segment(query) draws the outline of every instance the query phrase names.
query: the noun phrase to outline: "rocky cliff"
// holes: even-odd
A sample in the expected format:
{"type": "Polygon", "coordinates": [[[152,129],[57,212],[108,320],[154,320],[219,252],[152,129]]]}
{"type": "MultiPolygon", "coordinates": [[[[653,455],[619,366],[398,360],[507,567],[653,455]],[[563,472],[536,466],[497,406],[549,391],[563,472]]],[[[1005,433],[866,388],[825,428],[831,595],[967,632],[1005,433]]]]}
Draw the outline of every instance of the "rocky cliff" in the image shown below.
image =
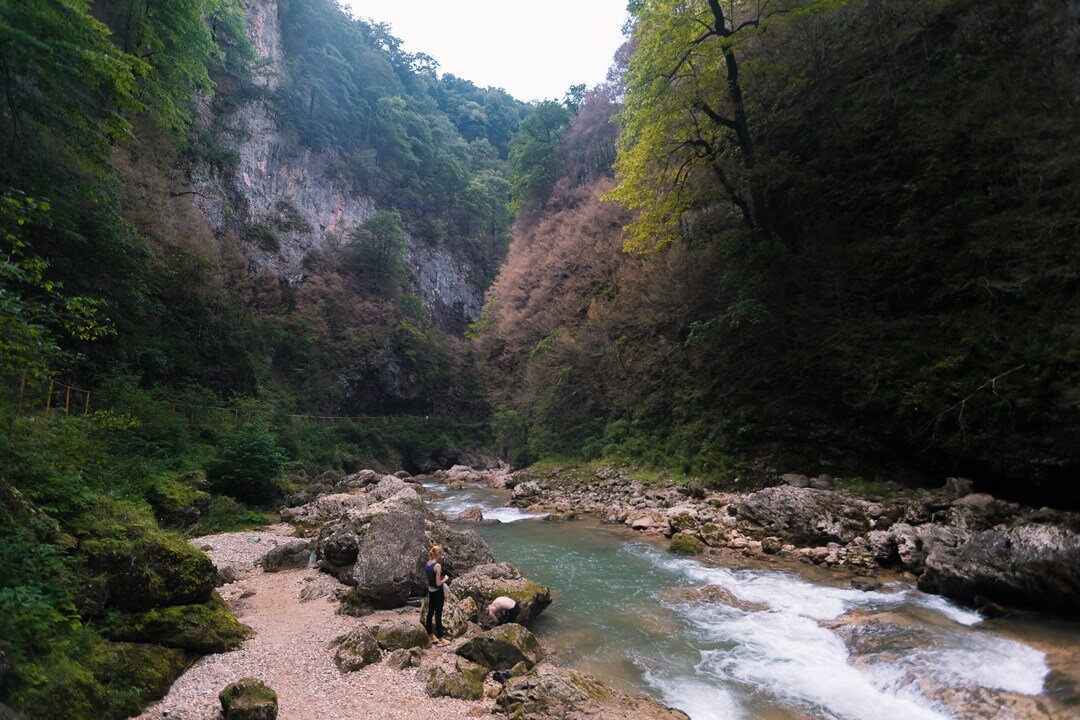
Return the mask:
{"type": "MultiPolygon", "coordinates": [[[[258,57],[259,71],[252,81],[257,91],[244,101],[215,102],[204,107],[204,123],[214,123],[229,130],[218,135],[219,149],[233,159],[222,168],[203,160],[190,172],[190,194],[218,237],[232,233],[243,240],[243,249],[253,271],[269,270],[287,284],[303,283],[311,273],[305,266],[320,253],[337,247],[350,230],[358,227],[378,210],[373,199],[357,194],[339,170],[341,159],[334,150],[312,151],[284,134],[274,116],[272,94],[285,79],[286,58],[278,0],[245,0],[246,30],[258,57]]],[[[476,275],[469,261],[445,246],[427,244],[409,235],[407,255],[412,288],[443,329],[459,332],[480,313],[483,291],[470,277],[476,275]]]]}

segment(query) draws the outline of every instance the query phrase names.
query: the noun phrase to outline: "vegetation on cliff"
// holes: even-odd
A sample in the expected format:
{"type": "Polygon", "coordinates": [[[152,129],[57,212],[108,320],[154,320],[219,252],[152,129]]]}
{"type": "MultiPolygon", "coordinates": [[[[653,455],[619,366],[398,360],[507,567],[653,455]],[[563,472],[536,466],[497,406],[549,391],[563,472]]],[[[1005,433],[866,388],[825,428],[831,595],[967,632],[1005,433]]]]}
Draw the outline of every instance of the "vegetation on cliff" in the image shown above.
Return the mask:
{"type": "MultiPolygon", "coordinates": [[[[481,334],[504,427],[514,428],[529,454],[616,454],[722,478],[748,470],[739,460],[765,458],[780,470],[818,468],[862,473],[903,468],[967,474],[1000,493],[1039,502],[1076,503],[1078,346],[1078,223],[1069,210],[1080,202],[1080,158],[1073,133],[1080,29],[1067,4],[1050,0],[1021,8],[1008,2],[698,2],[647,0],[631,3],[633,27],[620,93],[617,175],[583,180],[568,135],[560,147],[567,160],[543,194],[522,214],[508,263],[489,295],[481,334]]],[[[574,125],[608,141],[604,124],[579,118],[574,125]]]]}

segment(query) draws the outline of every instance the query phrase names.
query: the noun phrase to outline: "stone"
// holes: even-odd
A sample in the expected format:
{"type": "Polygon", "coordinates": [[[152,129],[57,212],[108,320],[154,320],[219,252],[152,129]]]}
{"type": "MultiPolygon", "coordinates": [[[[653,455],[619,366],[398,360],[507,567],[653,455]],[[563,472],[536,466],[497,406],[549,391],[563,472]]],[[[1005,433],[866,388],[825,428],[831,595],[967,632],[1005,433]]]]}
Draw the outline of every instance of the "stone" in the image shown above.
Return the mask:
{"type": "Polygon", "coordinates": [[[1017,606],[1033,607],[1075,614],[1080,610],[1080,535],[1068,528],[1042,524],[1025,524],[1014,527],[999,526],[959,538],[955,545],[941,543],[934,546],[925,558],[925,570],[918,580],[919,588],[927,592],[939,593],[967,603],[980,595],[995,601],[1017,606]]]}
{"type": "Polygon", "coordinates": [[[980,509],[987,509],[996,501],[992,495],[984,493],[972,493],[963,496],[953,501],[953,506],[962,507],[970,507],[980,509]]]}
{"type": "Polygon", "coordinates": [[[426,539],[428,546],[441,545],[444,549],[444,557],[442,562],[444,573],[452,577],[463,575],[482,565],[494,563],[496,558],[491,548],[474,529],[456,529],[441,521],[432,521],[426,524],[426,539]]]}
{"type": "Polygon", "coordinates": [[[668,522],[655,512],[647,509],[644,511],[630,513],[625,522],[632,529],[644,532],[654,532],[658,533],[668,526],[668,522]]]}
{"type": "Polygon", "coordinates": [[[484,518],[482,511],[480,507],[472,507],[460,512],[456,519],[462,522],[482,522],[484,518]]]}
{"type": "Polygon", "coordinates": [[[479,700],[483,697],[484,689],[484,681],[489,669],[458,657],[452,670],[441,667],[436,667],[429,669],[427,675],[426,692],[433,697],[445,696],[463,700],[479,700]]]}
{"type": "Polygon", "coordinates": [[[951,477],[946,479],[943,491],[949,498],[960,498],[973,492],[974,485],[973,481],[966,478],[955,477],[951,477]]]}
{"type": "Polygon", "coordinates": [[[706,546],[702,541],[692,535],[684,533],[679,533],[672,537],[669,544],[669,551],[673,553],[687,555],[695,555],[703,553],[706,546]]]}
{"type": "Polygon", "coordinates": [[[227,686],[218,696],[223,710],[224,720],[276,720],[278,712],[278,700],[275,692],[259,680],[252,678],[244,678],[227,686]]]}
{"type": "Polygon", "coordinates": [[[673,589],[664,593],[665,602],[680,603],[694,602],[732,607],[749,612],[757,612],[769,610],[768,605],[745,600],[738,597],[730,590],[720,585],[711,584],[702,587],[673,589]]]}
{"type": "Polygon", "coordinates": [[[774,555],[778,553],[782,550],[783,544],[780,539],[773,536],[762,538],[761,543],[761,548],[764,553],[774,555]]]}
{"type": "Polygon", "coordinates": [[[802,474],[788,473],[780,476],[780,482],[784,485],[791,487],[805,488],[809,487],[810,481],[809,477],[802,474]]]}
{"type": "Polygon", "coordinates": [[[457,597],[472,599],[478,608],[501,596],[508,596],[516,601],[521,609],[516,621],[524,625],[528,623],[540,614],[552,601],[550,590],[522,576],[516,568],[506,563],[480,565],[468,573],[455,579],[452,588],[457,597]]]}
{"type": "Polygon", "coordinates": [[[288,569],[299,569],[306,568],[309,560],[311,543],[303,540],[294,540],[279,545],[268,552],[259,560],[259,564],[265,572],[276,572],[288,569]]]}
{"type": "Polygon", "coordinates": [[[531,504],[542,494],[542,490],[538,483],[531,481],[518,483],[512,490],[511,499],[511,503],[517,506],[527,505],[531,504]]]}
{"type": "Polygon", "coordinates": [[[335,654],[335,664],[341,673],[352,672],[379,661],[382,657],[382,652],[376,635],[369,628],[361,626],[343,638],[335,654]]]}
{"type": "Polygon", "coordinates": [[[510,717],[532,720],[574,720],[586,718],[600,720],[690,720],[686,714],[640,696],[619,693],[606,686],[595,678],[577,671],[543,663],[530,672],[510,679],[504,684],[497,698],[497,703],[510,717]]]}
{"type": "Polygon", "coordinates": [[[283,521],[300,525],[317,525],[336,519],[349,516],[364,511],[370,503],[366,495],[342,493],[321,496],[306,504],[296,507],[282,509],[280,514],[283,521]]]}
{"type": "Polygon", "coordinates": [[[535,636],[524,627],[515,623],[508,623],[489,630],[467,640],[458,647],[456,654],[492,670],[507,670],[522,662],[532,668],[543,656],[543,652],[535,636]]]}
{"type": "Polygon", "coordinates": [[[386,654],[383,662],[390,667],[400,670],[418,666],[422,658],[422,651],[420,647],[413,647],[411,648],[400,648],[392,651],[386,654]]]}
{"type": "Polygon", "coordinates": [[[372,629],[381,649],[388,651],[417,647],[424,648],[428,647],[430,641],[426,632],[420,624],[415,622],[380,625],[372,629]]]}
{"type": "Polygon", "coordinates": [[[882,587],[882,583],[874,578],[864,577],[861,576],[853,578],[850,584],[853,589],[868,592],[877,590],[882,587]]]}

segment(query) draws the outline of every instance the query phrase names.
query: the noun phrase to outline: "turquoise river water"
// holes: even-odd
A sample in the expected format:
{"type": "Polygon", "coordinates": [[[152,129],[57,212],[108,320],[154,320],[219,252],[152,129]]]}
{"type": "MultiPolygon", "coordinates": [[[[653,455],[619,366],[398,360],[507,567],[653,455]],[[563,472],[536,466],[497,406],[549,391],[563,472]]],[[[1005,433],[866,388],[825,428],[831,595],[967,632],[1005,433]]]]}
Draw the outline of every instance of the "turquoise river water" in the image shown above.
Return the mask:
{"type": "Polygon", "coordinates": [[[454,490],[428,482],[431,506],[453,517],[468,507],[482,507],[485,517],[502,523],[475,526],[501,560],[516,564],[525,575],[554,589],[555,601],[532,628],[562,663],[596,675],[610,684],[643,692],[686,712],[693,720],[734,720],[740,718],[821,718],[851,720],[936,720],[944,718],[1080,718],[1080,624],[1028,615],[989,621],[973,611],[898,582],[872,592],[856,591],[827,571],[810,567],[773,568],[761,565],[714,567],[668,553],[663,547],[589,520],[550,522],[504,505],[506,496],[480,486],[454,490]],[[739,602],[705,601],[686,592],[707,585],[719,585],[739,602]]]}

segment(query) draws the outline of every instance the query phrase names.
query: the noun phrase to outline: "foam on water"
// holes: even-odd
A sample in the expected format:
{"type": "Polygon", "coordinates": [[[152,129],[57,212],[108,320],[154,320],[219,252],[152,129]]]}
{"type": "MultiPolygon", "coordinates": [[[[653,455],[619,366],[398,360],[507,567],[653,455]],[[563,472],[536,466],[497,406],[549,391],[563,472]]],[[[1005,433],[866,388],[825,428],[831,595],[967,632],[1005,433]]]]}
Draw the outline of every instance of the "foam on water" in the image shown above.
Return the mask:
{"type": "Polygon", "coordinates": [[[674,557],[646,544],[628,544],[624,551],[642,556],[696,584],[714,584],[724,587],[737,598],[769,608],[763,611],[749,611],[727,606],[689,603],[672,606],[702,652],[695,679],[688,679],[662,672],[645,672],[646,678],[662,695],[696,719],[739,717],[737,707],[718,702],[718,690],[735,684],[772,695],[789,705],[847,720],[935,720],[953,716],[950,711],[919,694],[914,676],[928,677],[943,686],[1000,689],[1023,694],[1041,693],[1048,670],[1044,654],[1018,642],[970,628],[983,618],[942,598],[913,590],[868,592],[813,584],[789,572],[709,568],[691,559],[674,557]],[[842,637],[820,622],[837,618],[854,609],[901,610],[906,606],[928,610],[952,621],[921,631],[925,646],[875,664],[872,655],[867,667],[855,667],[842,637]]]}
{"type": "MultiPolygon", "coordinates": [[[[434,508],[444,513],[451,518],[455,518],[467,509],[480,508],[485,519],[497,520],[503,523],[515,523],[523,520],[546,517],[547,514],[528,513],[518,508],[507,506],[494,505],[488,498],[489,493],[481,492],[471,492],[467,489],[453,494],[446,495],[430,503],[434,508]]],[[[448,492],[447,486],[439,486],[439,492],[448,492]]],[[[472,486],[477,489],[483,486],[472,486]]]]}

